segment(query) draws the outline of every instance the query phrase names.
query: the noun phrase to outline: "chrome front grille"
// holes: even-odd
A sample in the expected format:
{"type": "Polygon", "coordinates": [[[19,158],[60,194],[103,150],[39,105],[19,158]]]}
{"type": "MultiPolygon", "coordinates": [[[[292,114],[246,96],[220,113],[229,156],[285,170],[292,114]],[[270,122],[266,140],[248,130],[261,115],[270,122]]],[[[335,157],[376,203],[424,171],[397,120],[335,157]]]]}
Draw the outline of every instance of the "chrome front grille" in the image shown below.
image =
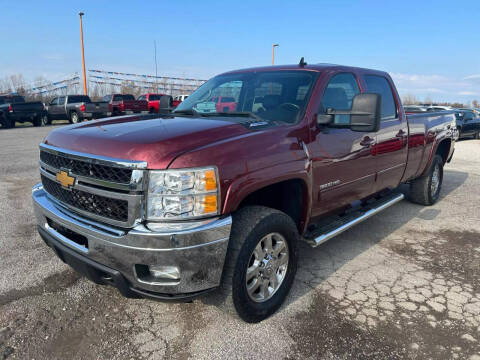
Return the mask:
{"type": "Polygon", "coordinates": [[[101,180],[124,184],[129,184],[130,182],[133,170],[128,168],[122,168],[92,163],[90,162],[74,159],[44,151],[40,151],[40,161],[57,169],[61,169],[65,168],[76,174],[101,180]]]}
{"type": "Polygon", "coordinates": [[[41,180],[44,187],[45,191],[58,200],[64,203],[84,211],[86,211],[96,215],[109,218],[115,220],[124,222],[128,221],[128,202],[120,199],[112,199],[107,197],[86,192],[75,189],[69,190],[64,189],[60,184],[42,175],[41,180]]]}
{"type": "Polygon", "coordinates": [[[143,195],[145,171],[147,164],[144,162],[123,160],[76,152],[40,144],[40,170],[42,183],[46,192],[60,204],[72,211],[92,219],[121,227],[131,227],[142,220],[144,201],[143,195]],[[68,177],[74,177],[73,186],[63,187],[61,181],[57,180],[57,175],[60,171],[68,173],[68,177]]]}

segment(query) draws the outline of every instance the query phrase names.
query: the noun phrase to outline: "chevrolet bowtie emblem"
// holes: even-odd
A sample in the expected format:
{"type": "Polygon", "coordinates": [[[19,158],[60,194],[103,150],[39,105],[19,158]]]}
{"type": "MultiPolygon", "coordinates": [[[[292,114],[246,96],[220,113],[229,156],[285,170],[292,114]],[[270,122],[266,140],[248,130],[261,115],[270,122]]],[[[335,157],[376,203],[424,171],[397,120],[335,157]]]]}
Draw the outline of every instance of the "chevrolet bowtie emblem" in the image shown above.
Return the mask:
{"type": "Polygon", "coordinates": [[[56,175],[56,180],[60,182],[61,185],[65,188],[69,189],[74,185],[75,179],[75,178],[68,175],[68,172],[61,170],[56,175]]]}

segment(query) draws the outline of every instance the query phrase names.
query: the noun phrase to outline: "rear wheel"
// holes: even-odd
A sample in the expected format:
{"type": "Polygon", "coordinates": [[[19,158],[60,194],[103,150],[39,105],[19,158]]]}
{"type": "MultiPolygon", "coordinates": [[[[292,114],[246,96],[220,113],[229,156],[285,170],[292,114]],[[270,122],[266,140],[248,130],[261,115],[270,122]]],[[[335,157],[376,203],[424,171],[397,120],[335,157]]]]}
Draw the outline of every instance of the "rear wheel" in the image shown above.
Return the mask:
{"type": "Polygon", "coordinates": [[[480,131],[477,131],[474,136],[474,139],[478,139],[476,140],[480,139],[480,131]]]}
{"type": "Polygon", "coordinates": [[[70,114],[70,122],[71,124],[75,124],[79,122],[79,117],[77,113],[78,112],[72,111],[70,114]]]}
{"type": "Polygon", "coordinates": [[[433,205],[438,200],[443,180],[443,160],[440,155],[436,154],[433,159],[427,174],[424,176],[413,180],[410,184],[410,201],[423,205],[433,205]]]}
{"type": "Polygon", "coordinates": [[[227,309],[232,305],[239,317],[248,322],[253,323],[261,321],[273,314],[283,303],[292,285],[297,266],[297,241],[298,235],[296,227],[292,219],[284,213],[277,210],[258,206],[241,208],[233,217],[232,231],[222,281],[222,291],[225,296],[224,303],[227,309]]]}
{"type": "Polygon", "coordinates": [[[46,114],[42,114],[33,119],[33,125],[36,127],[42,127],[48,125],[48,117],[46,114]]]}
{"type": "Polygon", "coordinates": [[[2,124],[5,128],[14,128],[15,126],[15,121],[11,119],[7,116],[3,115],[0,119],[2,124]]]}

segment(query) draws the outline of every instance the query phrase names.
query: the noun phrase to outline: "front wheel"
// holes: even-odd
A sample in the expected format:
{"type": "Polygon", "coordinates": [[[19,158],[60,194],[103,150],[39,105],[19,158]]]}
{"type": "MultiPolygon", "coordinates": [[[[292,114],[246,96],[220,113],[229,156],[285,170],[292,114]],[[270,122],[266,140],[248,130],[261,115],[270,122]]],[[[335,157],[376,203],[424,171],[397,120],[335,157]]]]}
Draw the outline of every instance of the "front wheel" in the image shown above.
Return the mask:
{"type": "Polygon", "coordinates": [[[410,184],[410,201],[423,205],[433,205],[438,200],[443,180],[443,160],[441,156],[437,154],[433,159],[429,169],[425,176],[413,180],[410,184]]]}
{"type": "Polygon", "coordinates": [[[237,314],[246,322],[253,323],[261,321],[273,314],[283,303],[292,285],[297,267],[297,244],[298,234],[297,229],[292,219],[284,213],[274,209],[257,206],[241,208],[233,217],[232,229],[223,277],[222,290],[232,302],[237,314]]]}

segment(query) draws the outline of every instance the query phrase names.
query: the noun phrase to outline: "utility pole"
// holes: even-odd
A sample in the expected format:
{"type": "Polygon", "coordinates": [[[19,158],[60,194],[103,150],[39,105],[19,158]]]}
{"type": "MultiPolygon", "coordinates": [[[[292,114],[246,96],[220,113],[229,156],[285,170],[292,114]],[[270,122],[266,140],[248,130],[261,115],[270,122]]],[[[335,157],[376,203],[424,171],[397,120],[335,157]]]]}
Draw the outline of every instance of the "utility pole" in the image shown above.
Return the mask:
{"type": "Polygon", "coordinates": [[[157,55],[156,40],[154,40],[154,51],[155,69],[155,75],[156,91],[158,94],[158,77],[157,60],[157,55]]]}
{"type": "Polygon", "coordinates": [[[274,64],[275,50],[276,49],[274,48],[279,46],[279,44],[272,44],[272,67],[274,64]]]}
{"type": "Polygon", "coordinates": [[[81,43],[82,60],[83,74],[83,75],[84,95],[88,95],[87,89],[86,74],[85,64],[84,45],[83,34],[82,17],[84,14],[83,12],[79,12],[80,27],[81,43]]]}

